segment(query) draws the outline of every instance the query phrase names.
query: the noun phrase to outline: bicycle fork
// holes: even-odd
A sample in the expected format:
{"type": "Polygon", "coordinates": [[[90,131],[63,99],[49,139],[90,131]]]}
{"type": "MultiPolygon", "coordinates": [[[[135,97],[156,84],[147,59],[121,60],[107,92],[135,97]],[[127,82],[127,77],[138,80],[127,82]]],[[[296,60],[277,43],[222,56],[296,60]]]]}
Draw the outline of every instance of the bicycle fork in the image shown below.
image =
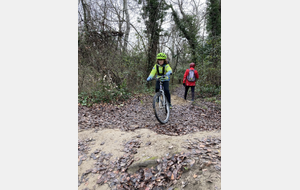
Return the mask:
{"type": "MultiPolygon", "coordinates": [[[[164,91],[162,90],[160,90],[163,98],[162,102],[160,100],[160,96],[159,99],[159,107],[161,108],[165,107],[166,100],[165,99],[164,91]],[[162,103],[163,105],[160,104],[162,103]]],[[[161,87],[163,86],[159,86],[161,87]]],[[[161,88],[161,89],[162,89],[163,88],[161,88]]]]}

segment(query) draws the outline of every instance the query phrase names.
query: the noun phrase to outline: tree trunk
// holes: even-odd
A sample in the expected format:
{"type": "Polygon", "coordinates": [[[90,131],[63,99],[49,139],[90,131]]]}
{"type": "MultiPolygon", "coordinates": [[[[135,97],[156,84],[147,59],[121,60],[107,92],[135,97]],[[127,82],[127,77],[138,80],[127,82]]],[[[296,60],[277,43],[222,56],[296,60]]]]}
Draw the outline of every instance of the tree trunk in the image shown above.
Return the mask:
{"type": "Polygon", "coordinates": [[[87,6],[84,1],[85,0],[81,0],[82,5],[84,14],[84,27],[87,33],[89,31],[88,22],[88,14],[89,14],[87,6]]]}
{"type": "Polygon", "coordinates": [[[127,44],[129,36],[130,28],[130,19],[129,15],[128,10],[127,0],[124,0],[124,9],[123,7],[126,17],[126,28],[124,42],[124,51],[128,50],[127,49],[127,44]]]}

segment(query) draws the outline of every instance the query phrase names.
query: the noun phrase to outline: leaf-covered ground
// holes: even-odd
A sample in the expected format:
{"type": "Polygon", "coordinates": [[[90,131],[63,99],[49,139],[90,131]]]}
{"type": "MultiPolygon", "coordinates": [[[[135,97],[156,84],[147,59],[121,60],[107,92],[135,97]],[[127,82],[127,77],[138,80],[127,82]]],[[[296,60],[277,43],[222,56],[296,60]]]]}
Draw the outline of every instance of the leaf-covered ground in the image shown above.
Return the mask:
{"type": "MultiPolygon", "coordinates": [[[[134,130],[136,129],[147,128],[156,132],[159,134],[174,135],[183,135],[199,131],[219,129],[221,128],[221,111],[219,107],[213,103],[197,100],[193,103],[182,104],[178,104],[172,100],[173,108],[171,111],[170,121],[166,124],[162,125],[156,120],[152,107],[152,96],[138,96],[118,105],[106,104],[100,104],[90,107],[78,106],[78,123],[79,129],[89,129],[91,128],[97,130],[107,128],[117,128],[123,131],[134,130]]],[[[174,91],[174,96],[183,97],[184,89],[180,87],[174,91]]]]}
{"type": "Polygon", "coordinates": [[[137,96],[125,102],[122,102],[116,105],[106,104],[101,104],[90,107],[78,106],[78,127],[79,131],[78,148],[78,183],[79,189],[165,189],[169,190],[174,189],[220,189],[221,185],[221,133],[221,109],[217,104],[197,99],[192,103],[182,99],[184,91],[184,87],[177,87],[172,94],[172,103],[174,108],[171,111],[171,116],[168,124],[160,124],[155,118],[152,107],[152,96],[137,96]]]}

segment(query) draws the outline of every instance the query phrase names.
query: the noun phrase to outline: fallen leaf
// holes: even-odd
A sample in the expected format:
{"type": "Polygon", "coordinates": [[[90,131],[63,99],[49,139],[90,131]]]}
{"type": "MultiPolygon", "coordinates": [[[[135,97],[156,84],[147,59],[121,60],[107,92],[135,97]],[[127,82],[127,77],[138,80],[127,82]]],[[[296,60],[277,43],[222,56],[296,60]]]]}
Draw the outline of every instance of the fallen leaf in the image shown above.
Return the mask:
{"type": "Polygon", "coordinates": [[[174,180],[174,174],[172,172],[171,179],[172,180],[174,180]]]}

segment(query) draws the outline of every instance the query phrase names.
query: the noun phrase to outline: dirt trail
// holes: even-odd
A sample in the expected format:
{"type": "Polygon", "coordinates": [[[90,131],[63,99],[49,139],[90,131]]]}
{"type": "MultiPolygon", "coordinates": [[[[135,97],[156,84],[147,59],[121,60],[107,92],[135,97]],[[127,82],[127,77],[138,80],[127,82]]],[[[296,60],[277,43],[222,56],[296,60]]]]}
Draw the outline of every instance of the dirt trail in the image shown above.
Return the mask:
{"type": "MultiPolygon", "coordinates": [[[[164,130],[171,130],[169,126],[156,124],[152,127],[147,121],[152,122],[158,122],[152,117],[147,117],[143,124],[138,122],[128,124],[130,131],[120,127],[114,127],[110,122],[104,127],[97,127],[87,128],[79,122],[78,143],[78,161],[79,163],[78,170],[79,190],[95,189],[100,190],[110,190],[111,181],[107,180],[102,185],[96,184],[102,176],[101,170],[96,171],[97,160],[102,156],[107,158],[102,163],[106,163],[109,170],[108,163],[117,163],[120,158],[128,153],[127,148],[124,149],[126,142],[131,140],[140,142],[139,146],[133,154],[133,161],[125,172],[133,175],[140,168],[149,168],[157,166],[157,159],[165,158],[175,154],[186,153],[191,153],[191,156],[187,158],[194,164],[185,167],[181,176],[178,180],[175,180],[169,188],[155,187],[152,189],[162,189],[175,190],[184,189],[188,190],[221,189],[221,130],[219,129],[196,131],[185,134],[178,132],[172,136],[161,133],[164,130]],[[211,144],[215,139],[220,139],[217,143],[211,144]]],[[[176,109],[191,106],[191,102],[186,101],[173,93],[172,96],[172,103],[176,109]]],[[[151,102],[144,102],[142,106],[146,106],[153,113],[151,109],[151,102]]],[[[175,120],[176,115],[175,113],[171,119],[175,120]]],[[[190,126],[178,123],[183,127],[190,126]]],[[[116,122],[121,121],[121,117],[116,122]]],[[[89,118],[94,117],[90,114],[89,118]]],[[[107,121],[102,120],[104,124],[107,121]]],[[[181,120],[177,118],[177,122],[181,120]]],[[[82,121],[81,117],[79,120],[82,121]]]]}

